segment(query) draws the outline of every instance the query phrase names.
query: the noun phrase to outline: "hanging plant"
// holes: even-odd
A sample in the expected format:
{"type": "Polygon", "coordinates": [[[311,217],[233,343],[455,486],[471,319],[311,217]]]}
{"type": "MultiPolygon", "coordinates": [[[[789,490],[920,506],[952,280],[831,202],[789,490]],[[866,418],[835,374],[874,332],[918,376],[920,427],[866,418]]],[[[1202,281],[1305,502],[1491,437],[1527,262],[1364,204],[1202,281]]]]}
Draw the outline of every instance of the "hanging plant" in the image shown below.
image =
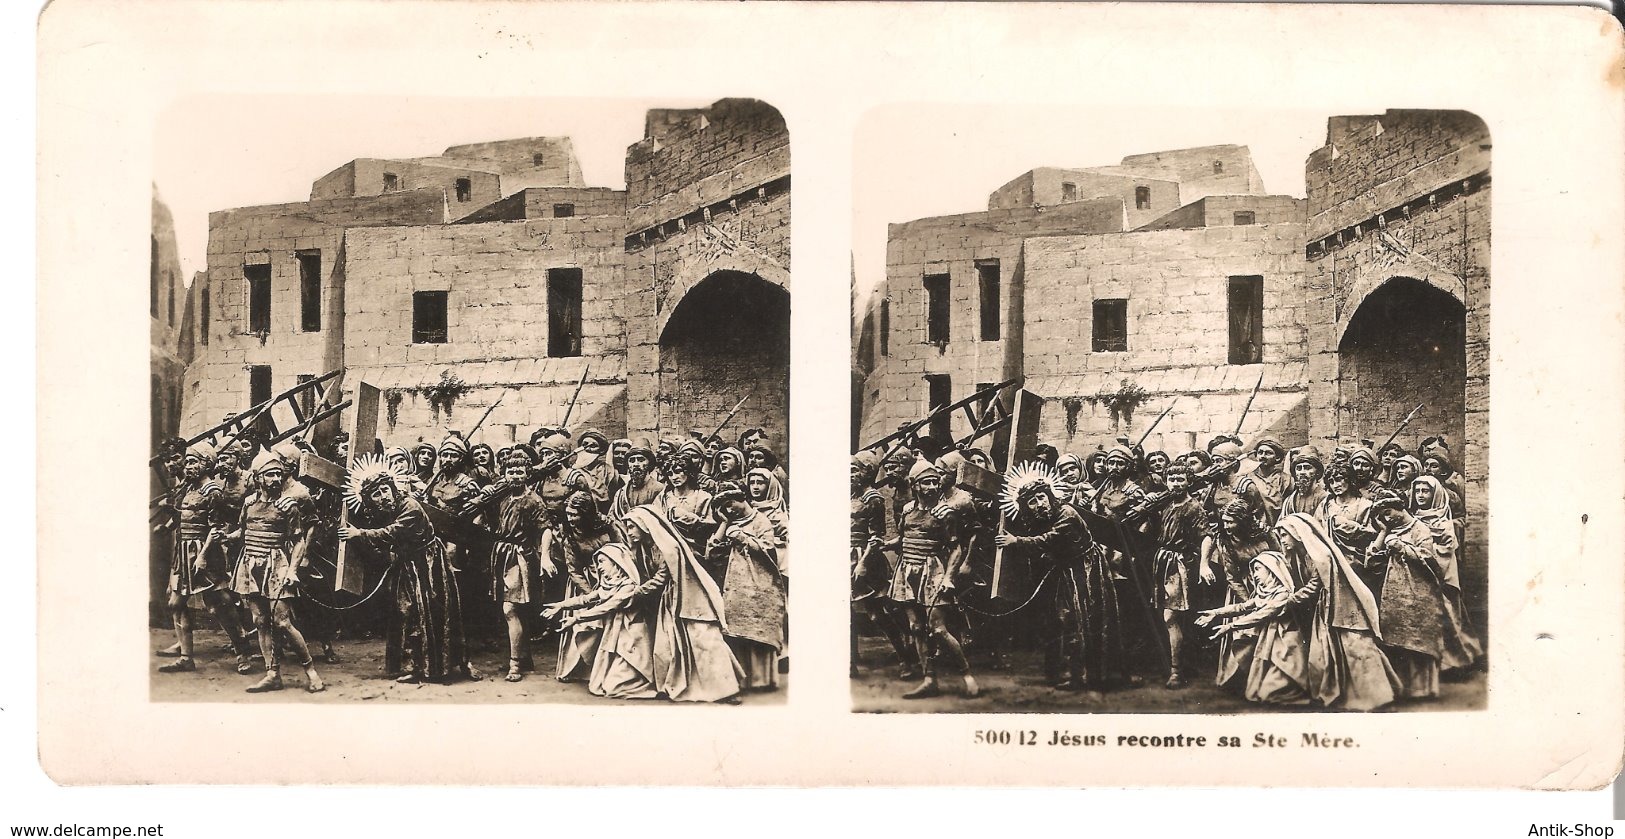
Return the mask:
{"type": "Polygon", "coordinates": [[[390,431],[393,432],[398,422],[400,406],[404,398],[405,392],[398,388],[390,388],[385,391],[386,413],[386,418],[390,431]]]}
{"type": "Polygon", "coordinates": [[[434,420],[438,425],[442,411],[448,422],[452,417],[452,409],[457,400],[473,389],[449,369],[442,371],[439,382],[421,389],[423,394],[429,402],[434,420]]]}
{"type": "Polygon", "coordinates": [[[1082,408],[1086,401],[1085,397],[1075,396],[1070,396],[1062,399],[1062,404],[1066,411],[1066,427],[1068,438],[1075,437],[1077,433],[1078,418],[1082,408]]]}
{"type": "Polygon", "coordinates": [[[1114,426],[1121,428],[1132,422],[1134,410],[1149,399],[1149,394],[1142,388],[1127,378],[1122,378],[1116,392],[1103,390],[1098,395],[1099,402],[1111,412],[1114,426]]]}

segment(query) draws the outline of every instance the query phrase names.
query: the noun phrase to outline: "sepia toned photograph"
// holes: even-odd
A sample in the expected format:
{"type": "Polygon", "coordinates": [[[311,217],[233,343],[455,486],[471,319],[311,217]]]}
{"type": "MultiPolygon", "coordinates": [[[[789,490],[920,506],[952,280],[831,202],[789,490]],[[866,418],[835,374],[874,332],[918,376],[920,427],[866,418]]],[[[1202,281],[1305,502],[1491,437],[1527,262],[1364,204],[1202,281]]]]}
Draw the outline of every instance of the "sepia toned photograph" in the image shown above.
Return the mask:
{"type": "Polygon", "coordinates": [[[177,103],[158,122],[151,233],[152,432],[149,579],[150,628],[153,701],[329,701],[782,703],[787,680],[790,182],[788,130],[773,106],[751,99],[674,103],[210,96],[177,103]],[[262,115],[298,112],[303,119],[245,137],[236,128],[262,115]]]}
{"type": "Polygon", "coordinates": [[[1034,109],[900,106],[872,111],[859,133],[854,271],[853,456],[850,469],[852,615],[851,676],[854,709],[872,712],[1085,712],[1454,711],[1484,708],[1486,683],[1488,358],[1491,139],[1483,120],[1463,111],[1396,110],[1359,114],[1034,109]]]}

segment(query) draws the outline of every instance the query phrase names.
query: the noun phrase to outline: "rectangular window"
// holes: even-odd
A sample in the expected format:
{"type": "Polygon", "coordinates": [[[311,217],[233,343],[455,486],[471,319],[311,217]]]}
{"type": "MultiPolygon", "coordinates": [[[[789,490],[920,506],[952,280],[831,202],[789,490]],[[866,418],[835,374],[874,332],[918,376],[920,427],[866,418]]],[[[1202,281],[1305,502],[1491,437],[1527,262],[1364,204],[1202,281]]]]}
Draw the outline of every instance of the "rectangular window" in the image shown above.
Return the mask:
{"type": "Polygon", "coordinates": [[[1262,362],[1263,339],[1262,331],[1263,281],[1262,276],[1235,276],[1228,279],[1229,364],[1254,364],[1262,362]]]}
{"type": "Polygon", "coordinates": [[[413,328],[412,343],[418,344],[447,342],[447,307],[448,291],[421,291],[413,293],[413,328]]]}
{"type": "Polygon", "coordinates": [[[879,321],[879,356],[889,356],[890,309],[889,300],[883,300],[881,303],[879,321]]]}
{"type": "Polygon", "coordinates": [[[947,344],[950,339],[950,311],[949,288],[950,275],[946,274],[925,275],[924,284],[927,295],[927,341],[936,344],[947,344]]]}
{"type": "Polygon", "coordinates": [[[975,263],[978,278],[980,313],[980,341],[1000,341],[1001,314],[1000,309],[1000,266],[998,260],[979,260],[975,263]]]}
{"type": "Polygon", "coordinates": [[[1069,182],[1062,182],[1062,201],[1072,201],[1077,199],[1077,184],[1069,182]]]}
{"type": "Polygon", "coordinates": [[[319,250],[308,250],[295,253],[299,269],[301,296],[301,330],[305,332],[321,331],[322,314],[321,309],[321,255],[319,250]]]}
{"type": "Polygon", "coordinates": [[[199,313],[199,332],[201,344],[207,346],[210,340],[211,292],[205,279],[201,291],[199,313]]]}
{"type": "Polygon", "coordinates": [[[573,217],[575,208],[572,203],[554,204],[554,218],[560,218],[573,217]]]}
{"type": "Polygon", "coordinates": [[[456,200],[461,203],[465,203],[471,200],[471,180],[467,178],[460,178],[455,181],[455,188],[456,200]]]}
{"type": "Polygon", "coordinates": [[[389,192],[396,191],[399,187],[399,177],[394,173],[385,172],[382,176],[383,187],[382,188],[384,192],[389,192]]]}
{"type": "Polygon", "coordinates": [[[1126,299],[1100,299],[1093,302],[1092,347],[1093,352],[1126,352],[1127,346],[1126,299]]]}
{"type": "Polygon", "coordinates": [[[1137,186],[1135,189],[1135,197],[1136,209],[1143,210],[1151,208],[1151,189],[1147,186],[1137,186]]]}
{"type": "MultiPolygon", "coordinates": [[[[307,419],[315,414],[316,404],[316,397],[315,388],[308,388],[297,395],[300,413],[302,418],[307,419]]],[[[296,378],[296,384],[304,385],[317,379],[314,374],[299,374],[296,378]]]]}
{"type": "Polygon", "coordinates": [[[249,370],[249,405],[257,405],[270,399],[272,394],[272,368],[268,365],[252,365],[249,370]]]}
{"type": "Polygon", "coordinates": [[[248,286],[248,328],[251,333],[266,333],[270,332],[271,316],[271,267],[268,263],[258,265],[245,265],[243,270],[248,286]]]}
{"type": "MultiPolygon", "coordinates": [[[[928,388],[929,409],[935,411],[950,404],[952,400],[951,376],[944,374],[929,374],[925,376],[928,388]]],[[[951,441],[951,414],[945,413],[932,418],[929,427],[929,435],[945,445],[951,441]]]]}
{"type": "Polygon", "coordinates": [[[532,165],[535,167],[540,167],[544,165],[545,158],[543,154],[539,153],[532,154],[532,165]]]}
{"type": "Polygon", "coordinates": [[[578,268],[548,269],[548,356],[553,357],[577,357],[581,355],[582,305],[582,270],[578,268]]]}
{"type": "Polygon", "coordinates": [[[1238,211],[1233,214],[1233,223],[1238,226],[1251,225],[1255,224],[1255,213],[1252,211],[1238,211]]]}

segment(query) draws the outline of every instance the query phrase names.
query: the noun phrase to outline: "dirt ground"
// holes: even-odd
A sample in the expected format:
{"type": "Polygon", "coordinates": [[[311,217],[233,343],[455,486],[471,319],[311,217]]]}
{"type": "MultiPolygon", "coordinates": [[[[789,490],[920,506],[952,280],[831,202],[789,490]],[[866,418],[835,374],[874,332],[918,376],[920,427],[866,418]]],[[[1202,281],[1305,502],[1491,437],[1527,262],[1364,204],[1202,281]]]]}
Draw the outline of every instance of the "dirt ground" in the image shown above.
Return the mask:
{"type": "MultiPolygon", "coordinates": [[[[1041,675],[1041,657],[1036,653],[1020,653],[1011,657],[1009,670],[991,671],[986,656],[971,654],[972,670],[983,693],[979,698],[969,700],[958,694],[960,679],[951,675],[942,680],[944,696],[906,701],[901,695],[919,683],[899,681],[895,657],[884,638],[862,638],[860,644],[860,675],[850,681],[854,711],[888,713],[1265,713],[1293,712],[1291,707],[1257,705],[1220,689],[1213,683],[1214,665],[1186,674],[1186,687],[1175,691],[1164,688],[1166,673],[1147,669],[1141,673],[1146,682],[1140,687],[1119,687],[1100,693],[1060,691],[1037,683],[1041,675]]],[[[1402,703],[1385,710],[1395,712],[1481,710],[1485,699],[1485,674],[1477,671],[1464,681],[1441,683],[1441,696],[1435,700],[1402,703]]]]}
{"type": "MultiPolygon", "coordinates": [[[[384,642],[377,639],[339,640],[333,645],[340,661],[336,664],[316,663],[327,690],[317,694],[306,693],[304,672],[297,667],[283,669],[284,691],[250,695],[243,690],[263,676],[261,669],[247,675],[236,674],[234,657],[226,650],[226,635],[216,630],[197,630],[194,644],[197,673],[157,674],[156,667],[172,659],[160,658],[151,652],[173,643],[174,632],[154,629],[150,633],[152,672],[149,697],[154,701],[217,702],[342,702],[555,703],[644,705],[664,700],[610,700],[590,695],[582,683],[562,683],[553,678],[556,646],[552,639],[536,646],[534,654],[538,670],[516,683],[504,682],[508,646],[490,641],[471,640],[473,662],[484,678],[478,682],[462,681],[446,684],[399,684],[383,674],[384,642]]],[[[783,705],[790,676],[781,672],[778,691],[744,693],[743,705],[783,705]]]]}

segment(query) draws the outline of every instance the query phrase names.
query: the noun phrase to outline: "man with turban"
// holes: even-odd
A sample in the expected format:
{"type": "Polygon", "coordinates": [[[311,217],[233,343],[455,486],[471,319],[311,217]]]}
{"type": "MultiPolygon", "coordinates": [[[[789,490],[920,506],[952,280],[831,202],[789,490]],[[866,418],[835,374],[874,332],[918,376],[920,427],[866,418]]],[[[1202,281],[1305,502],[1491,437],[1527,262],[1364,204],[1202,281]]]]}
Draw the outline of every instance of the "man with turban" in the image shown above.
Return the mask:
{"type": "Polygon", "coordinates": [[[666,488],[655,467],[657,460],[646,439],[640,439],[631,445],[626,454],[626,474],[621,486],[617,490],[611,502],[610,516],[612,521],[619,521],[633,508],[653,503],[666,488]]]}
{"type": "Polygon", "coordinates": [[[241,508],[230,506],[219,482],[211,477],[216,453],[211,443],[201,441],[184,449],[183,461],[174,499],[176,537],[173,542],[168,585],[168,602],[178,642],[173,648],[159,651],[158,655],[177,659],[158,668],[161,673],[189,672],[197,670],[193,658],[193,636],[188,605],[190,598],[197,595],[226,632],[236,656],[237,672],[250,672],[249,647],[226,588],[229,580],[222,536],[241,508]]]}

